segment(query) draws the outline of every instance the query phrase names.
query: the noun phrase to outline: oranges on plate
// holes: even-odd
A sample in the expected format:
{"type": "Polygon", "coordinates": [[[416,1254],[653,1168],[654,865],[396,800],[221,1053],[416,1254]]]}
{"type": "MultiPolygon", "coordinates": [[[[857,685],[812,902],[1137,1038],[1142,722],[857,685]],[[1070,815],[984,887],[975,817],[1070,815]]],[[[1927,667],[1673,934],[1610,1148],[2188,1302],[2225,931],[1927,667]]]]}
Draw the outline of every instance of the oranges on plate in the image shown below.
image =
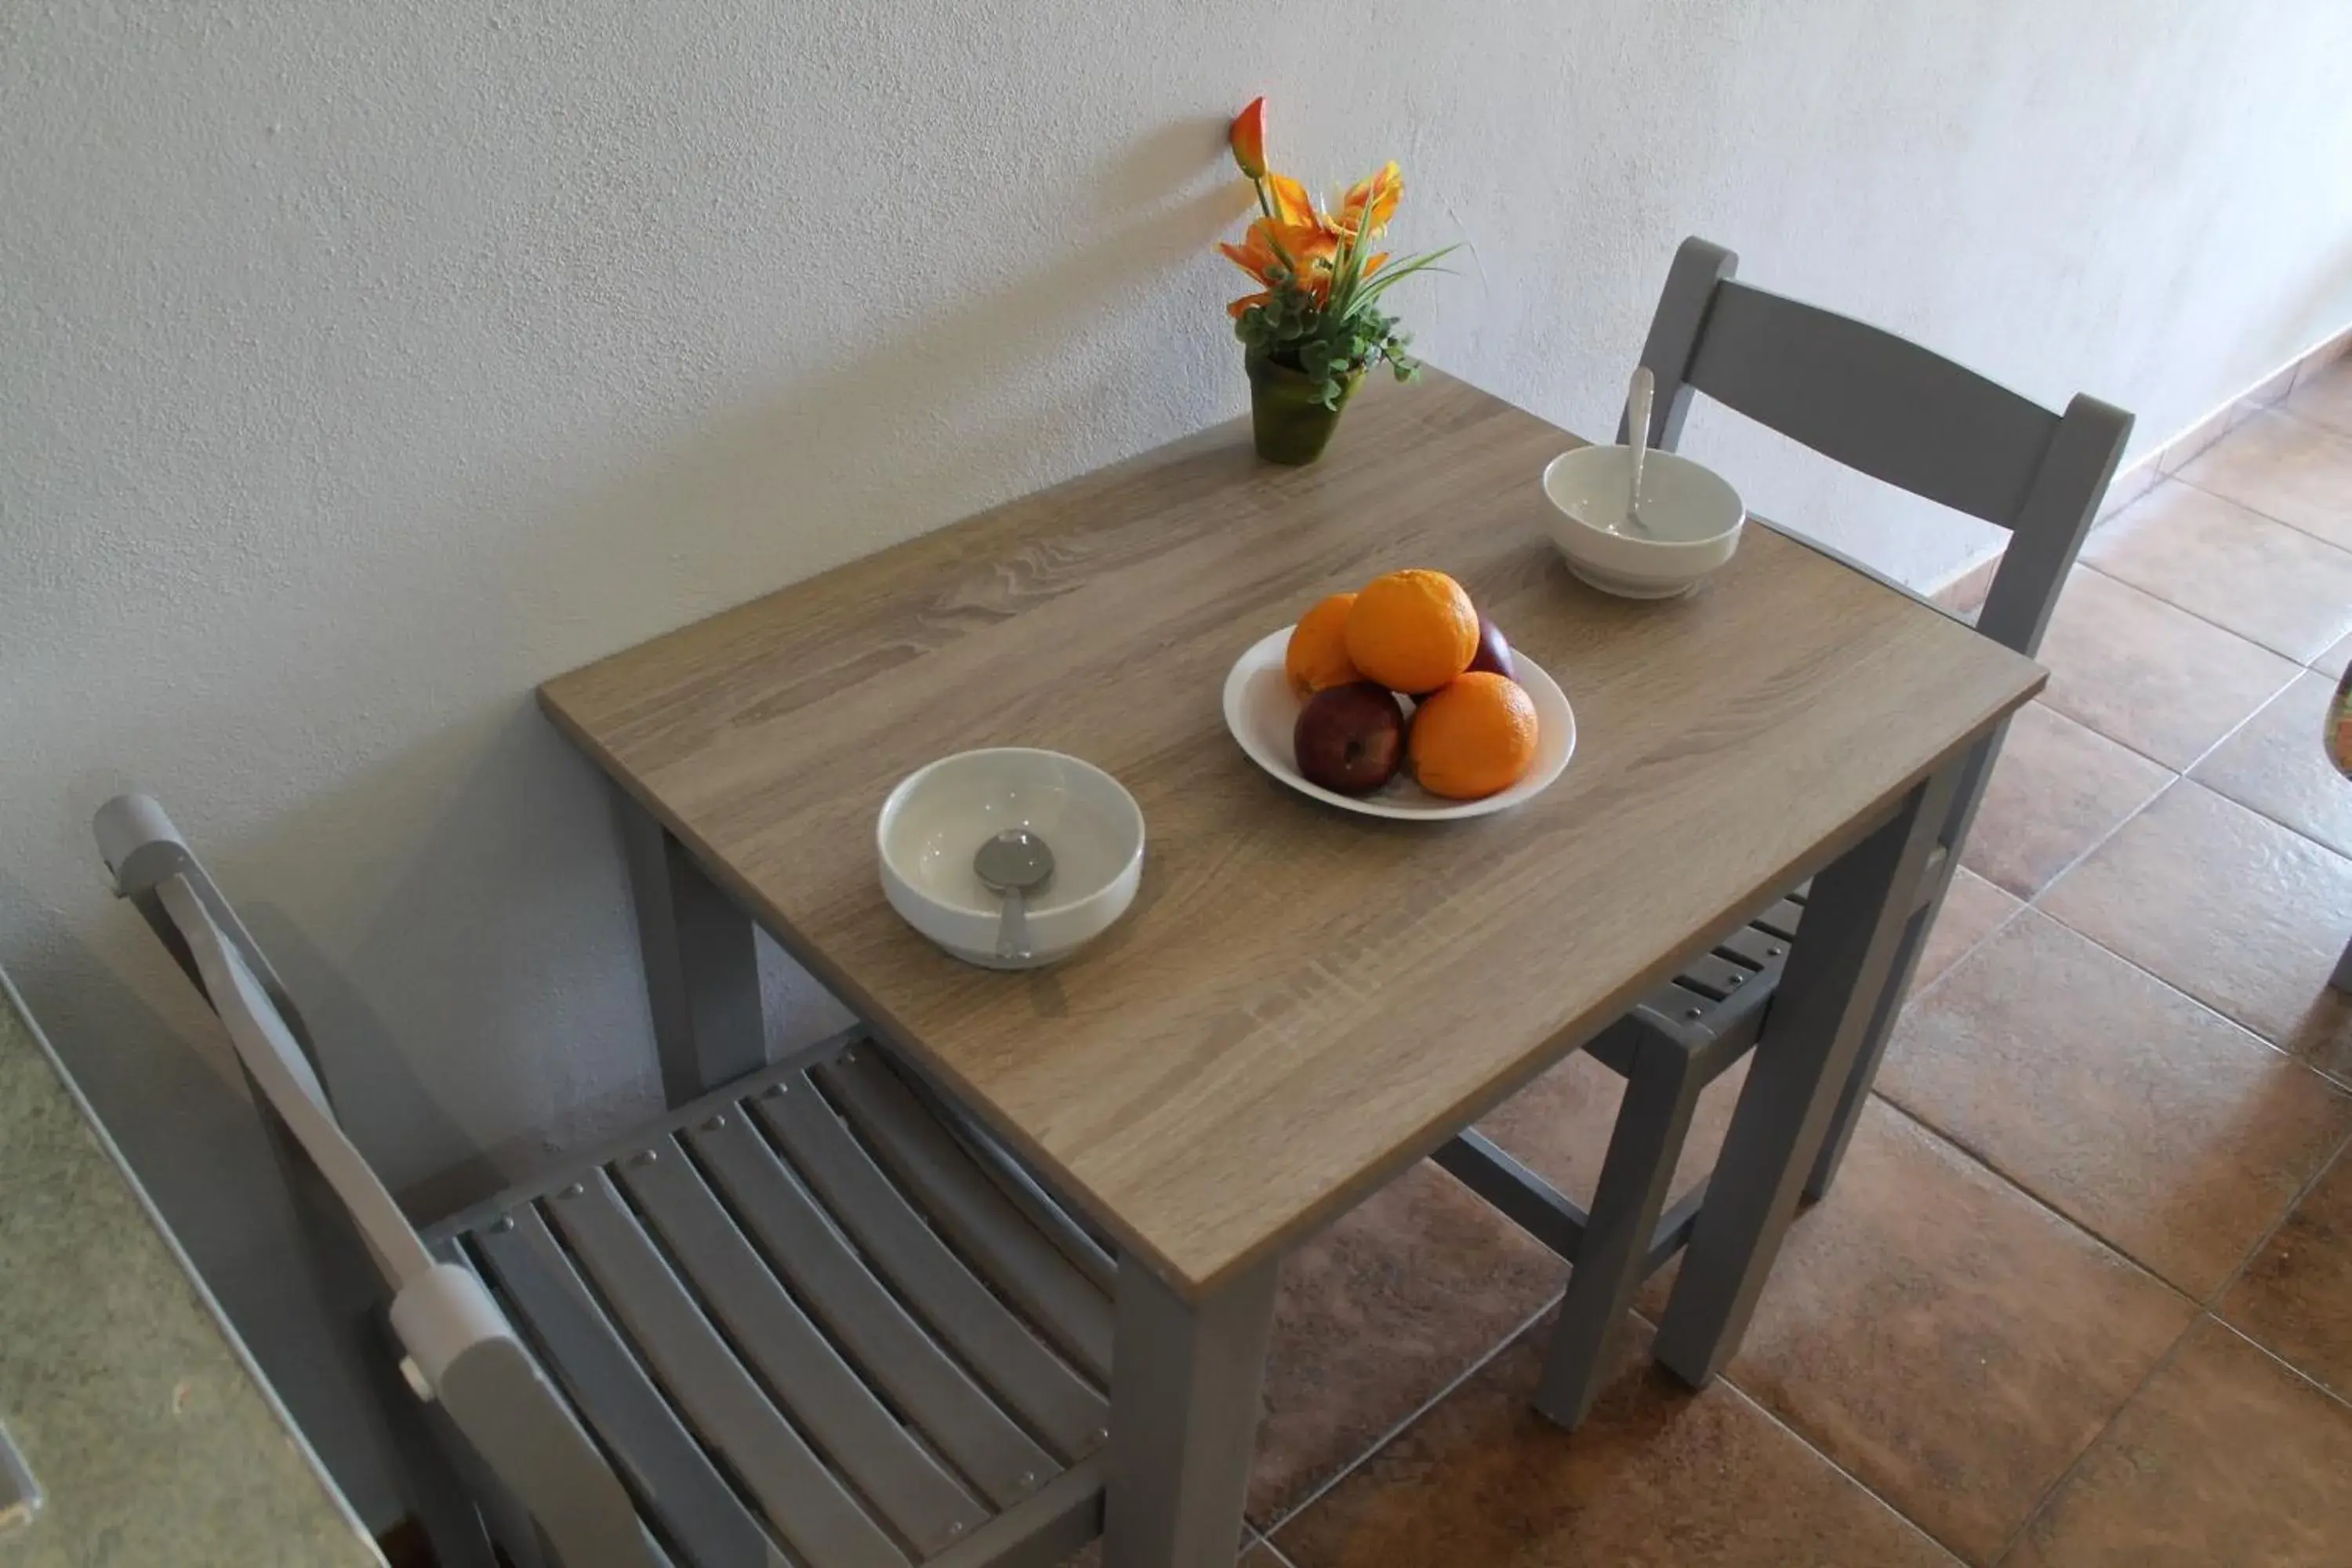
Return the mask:
{"type": "Polygon", "coordinates": [[[1426,792],[1454,801],[1477,800],[1508,789],[1528,773],[1538,756],[1540,728],[1535,703],[1519,685],[1508,643],[1457,582],[1442,572],[1416,568],[1385,574],[1355,593],[1330,595],[1309,609],[1292,630],[1283,660],[1285,676],[1303,703],[1292,738],[1299,774],[1320,787],[1353,796],[1376,792],[1405,767],[1426,792]],[[1417,703],[1409,716],[1401,696],[1417,703]]]}
{"type": "Polygon", "coordinates": [[[1534,702],[1516,681],[1498,673],[1473,669],[1459,676],[1421,703],[1414,713],[1408,742],[1408,759],[1417,782],[1431,794],[1451,799],[1477,799],[1508,789],[1527,773],[1537,754],[1538,724],[1534,702]]]}

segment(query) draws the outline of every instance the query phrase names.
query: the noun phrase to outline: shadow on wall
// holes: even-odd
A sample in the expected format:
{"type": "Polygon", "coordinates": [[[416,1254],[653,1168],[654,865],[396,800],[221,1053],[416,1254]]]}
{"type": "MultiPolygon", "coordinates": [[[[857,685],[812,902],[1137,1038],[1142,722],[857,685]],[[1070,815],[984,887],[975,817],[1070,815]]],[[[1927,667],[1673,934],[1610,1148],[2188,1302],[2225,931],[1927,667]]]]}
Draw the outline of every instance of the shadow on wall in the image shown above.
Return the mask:
{"type": "MultiPolygon", "coordinates": [[[[1224,119],[1175,123],[1108,160],[1060,207],[1072,214],[1068,231],[1040,234],[1035,249],[1049,262],[935,319],[874,336],[869,345],[693,438],[642,471],[566,509],[548,525],[562,536],[529,538],[530,564],[519,568],[514,602],[542,605],[560,646],[571,628],[596,627],[590,644],[607,652],[667,628],[610,569],[613,560],[649,557],[707,611],[842,563],[1102,460],[1098,428],[1111,406],[1144,405],[1147,427],[1172,437],[1200,421],[1181,405],[1227,365],[1238,391],[1238,348],[1221,326],[1197,321],[1198,301],[1171,289],[1145,305],[1182,311],[1183,328],[1156,334],[1168,347],[1147,356],[1125,339],[1083,353],[1114,299],[1137,300],[1141,281],[1204,257],[1223,267],[1208,247],[1249,208],[1251,197],[1226,163],[1224,119]],[[714,564],[783,561],[787,574],[744,584],[711,571],[714,564]],[[1174,195],[1214,166],[1225,174],[1195,194],[1174,195]],[[1001,493],[974,495],[976,475],[994,475],[1001,493]]],[[[937,235],[976,220],[970,205],[943,200],[940,211],[910,216],[937,235]]]]}
{"type": "MultiPolygon", "coordinates": [[[[1175,435],[1234,347],[1220,331],[1162,332],[1172,346],[1149,359],[1127,338],[1087,354],[1112,300],[1175,262],[1192,262],[1248,202],[1236,181],[1174,196],[1225,155],[1221,118],[1172,126],[1110,160],[1066,203],[1075,232],[1039,237],[1047,265],[933,320],[875,333],[870,347],[710,429],[610,487],[504,532],[512,565],[432,559],[378,591],[446,612],[475,638],[488,683],[514,682],[469,710],[441,698],[433,731],[404,747],[356,747],[374,759],[234,841],[207,829],[208,801],[174,796],[172,778],[141,774],[136,754],[59,803],[86,843],[89,815],[128,777],[161,797],[280,969],[317,1037],[329,1085],[353,1138],[419,1220],[479,1196],[658,1100],[619,846],[604,783],[538,714],[528,684],[709,610],[864,553],[989,502],[1108,456],[1090,416],[1118,399],[1133,426],[1175,435]]],[[[33,891],[0,871],[0,903],[27,913],[24,987],[94,1105],[362,1515],[381,1523],[389,1492],[371,1423],[353,1421],[362,1379],[317,1312],[295,1307],[291,1207],[217,1026],[127,906],[110,910],[88,946],[33,891]]],[[[839,1004],[769,947],[770,1013],[786,1044],[839,1026],[839,1004]]],[[[295,711],[365,710],[365,692],[337,691],[290,705],[295,711]]],[[[245,700],[214,690],[181,715],[193,729],[245,700]]],[[[951,206],[916,218],[949,229],[972,215],[951,206]]],[[[409,648],[384,647],[382,668],[414,668],[409,648]]],[[[1147,308],[1198,310],[1175,290],[1147,308]]]]}
{"type": "MultiPolygon", "coordinates": [[[[420,1218],[448,1212],[530,1172],[558,1150],[604,1136],[659,1102],[620,849],[605,784],[519,690],[306,801],[236,858],[266,906],[251,917],[310,1016],[331,1081],[358,1142],[420,1218]],[[539,1125],[517,1126],[515,1107],[541,1107],[539,1125]]],[[[1075,352],[1111,300],[1159,268],[1197,258],[1249,200],[1230,178],[1195,195],[1167,196],[1226,157],[1223,118],[1171,126],[1106,163],[1072,202],[1090,217],[1084,234],[1052,237],[1052,264],[795,384],[550,520],[482,613],[503,616],[509,657],[535,680],[675,625],[681,596],[724,605],[929,526],[973,505],[969,475],[985,453],[1067,454],[1082,446],[1084,412],[1106,392],[1052,374],[1054,367],[1134,361],[1075,352]],[[687,579],[683,594],[613,565],[650,556],[687,579]],[[813,490],[856,498],[815,516],[793,504],[813,490]],[[798,570],[759,571],[782,539],[798,570]]],[[[772,1030],[788,1047],[839,1028],[848,1016],[780,950],[761,942],[772,1030]]],[[[1234,346],[1215,331],[1193,334],[1225,357],[1234,346]]]]}

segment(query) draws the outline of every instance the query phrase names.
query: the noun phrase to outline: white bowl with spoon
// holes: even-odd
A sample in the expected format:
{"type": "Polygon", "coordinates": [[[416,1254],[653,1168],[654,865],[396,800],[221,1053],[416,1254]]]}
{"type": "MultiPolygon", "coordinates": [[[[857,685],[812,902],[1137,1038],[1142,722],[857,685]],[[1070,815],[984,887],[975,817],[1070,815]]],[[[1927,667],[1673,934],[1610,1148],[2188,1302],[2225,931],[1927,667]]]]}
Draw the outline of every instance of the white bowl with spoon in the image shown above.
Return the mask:
{"type": "Polygon", "coordinates": [[[1713,471],[1671,452],[1643,449],[1649,423],[1649,371],[1636,371],[1626,421],[1635,445],[1590,447],[1562,454],[1547,466],[1542,478],[1549,534],[1574,575],[1602,591],[1623,598],[1661,599],[1684,595],[1733,557],[1747,515],[1738,491],[1713,471]]]}
{"type": "Polygon", "coordinates": [[[1033,969],[1065,958],[1111,926],[1131,906],[1139,887],[1145,839],[1143,815],[1130,794],[1103,769],[1060,752],[1025,748],[995,748],[954,754],[928,764],[901,781],[884,802],[876,825],[880,879],[889,904],[912,928],[958,959],[993,969],[1033,969]],[[983,879],[982,870],[1022,889],[1019,911],[983,879]]]}

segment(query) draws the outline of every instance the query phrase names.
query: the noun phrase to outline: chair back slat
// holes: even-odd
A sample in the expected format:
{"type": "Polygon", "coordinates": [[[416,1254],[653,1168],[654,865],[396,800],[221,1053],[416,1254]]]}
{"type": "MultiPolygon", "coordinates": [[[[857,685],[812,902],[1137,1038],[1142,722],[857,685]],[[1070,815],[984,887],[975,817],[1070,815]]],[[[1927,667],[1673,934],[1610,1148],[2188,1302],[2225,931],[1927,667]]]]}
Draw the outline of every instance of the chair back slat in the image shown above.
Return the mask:
{"type": "MultiPolygon", "coordinates": [[[[1678,247],[1641,355],[1658,383],[1649,440],[1660,449],[1675,450],[1696,391],[1859,472],[2003,528],[2012,533],[1977,623],[1979,632],[2032,657],[2132,431],[2131,415],[2090,396],[2076,395],[2062,416],[1892,332],[1737,281],[1737,256],[1696,236],[1678,247]]],[[[1961,791],[1961,816],[1975,797],[1971,788],[1961,791]]]]}
{"type": "Polygon", "coordinates": [[[2015,526],[2059,423],[2057,416],[1994,382],[1892,333],[1843,316],[1727,279],[1719,285],[1684,380],[1713,399],[1857,471],[2006,529],[2015,526]]]}
{"type": "Polygon", "coordinates": [[[100,807],[94,828],[119,894],[132,901],[218,1016],[255,1097],[291,1144],[285,1170],[298,1188],[324,1184],[317,1209],[331,1231],[332,1256],[360,1268],[350,1240],[355,1234],[387,1289],[390,1324],[412,1386],[436,1399],[458,1433],[532,1516],[569,1568],[654,1568],[662,1560],[625,1489],[470,1268],[436,1259],[340,1123],[318,1071],[299,1012],[254,941],[158,804],[144,796],[124,795],[100,807]]]}
{"type": "Polygon", "coordinates": [[[207,996],[221,1019],[241,1065],[343,1205],[394,1291],[432,1270],[434,1260],[392,1196],[339,1125],[310,1062],[260,982],[215,922],[185,872],[167,878],[155,890],[194,963],[207,996]]]}

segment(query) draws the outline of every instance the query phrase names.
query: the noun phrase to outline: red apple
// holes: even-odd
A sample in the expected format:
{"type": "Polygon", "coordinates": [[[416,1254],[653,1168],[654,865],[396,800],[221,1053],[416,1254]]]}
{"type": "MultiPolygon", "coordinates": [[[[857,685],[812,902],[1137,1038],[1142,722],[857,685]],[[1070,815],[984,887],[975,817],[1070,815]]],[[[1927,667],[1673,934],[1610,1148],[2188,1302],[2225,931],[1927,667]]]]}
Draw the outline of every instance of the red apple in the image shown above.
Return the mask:
{"type": "Polygon", "coordinates": [[[1507,640],[1496,624],[1481,611],[1479,617],[1479,636],[1477,652],[1468,668],[1473,671],[1487,671],[1516,681],[1517,676],[1513,653],[1507,640]]]}
{"type": "Polygon", "coordinates": [[[1301,709],[1294,729],[1294,755],[1302,776],[1323,788],[1350,795],[1370,794],[1388,783],[1401,766],[1405,753],[1405,728],[1402,711],[1395,697],[1384,687],[1366,681],[1329,688],[1314,695],[1301,709]]]}

